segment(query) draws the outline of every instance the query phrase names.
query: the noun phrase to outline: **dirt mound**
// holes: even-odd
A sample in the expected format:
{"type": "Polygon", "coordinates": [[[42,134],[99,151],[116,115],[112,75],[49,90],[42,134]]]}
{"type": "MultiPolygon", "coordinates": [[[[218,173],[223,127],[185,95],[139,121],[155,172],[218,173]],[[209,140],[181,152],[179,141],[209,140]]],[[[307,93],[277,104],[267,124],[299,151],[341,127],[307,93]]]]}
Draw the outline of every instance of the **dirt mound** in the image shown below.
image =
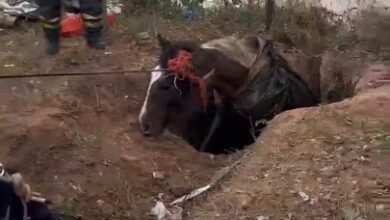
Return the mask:
{"type": "MultiPolygon", "coordinates": [[[[70,218],[81,216],[85,219],[98,219],[102,218],[115,219],[147,219],[154,198],[172,199],[185,193],[200,185],[205,184],[215,171],[227,162],[227,158],[221,157],[211,157],[205,154],[199,154],[180,140],[168,139],[163,142],[156,140],[149,140],[141,137],[134,123],[129,131],[129,124],[124,119],[120,121],[102,113],[84,111],[87,107],[79,108],[79,112],[70,114],[67,110],[56,108],[47,109],[43,108],[29,112],[4,114],[0,116],[1,126],[0,131],[1,151],[0,160],[10,168],[21,171],[31,184],[34,190],[44,193],[57,207],[64,215],[70,218]]],[[[130,115],[134,121],[137,115],[130,115]]]]}
{"type": "MultiPolygon", "coordinates": [[[[1,104],[0,125],[0,161],[9,167],[20,171],[26,178],[34,190],[43,193],[67,219],[81,218],[86,219],[154,219],[148,214],[156,198],[171,200],[188,192],[201,185],[206,184],[215,171],[230,162],[230,157],[226,156],[213,157],[199,153],[182,141],[168,136],[163,139],[146,139],[139,131],[137,120],[143,97],[150,75],[146,74],[129,74],[124,76],[39,78],[24,80],[12,80],[2,81],[0,92],[1,104]]],[[[134,69],[144,66],[152,66],[154,59],[150,53],[133,48],[133,52],[140,56],[145,55],[141,63],[130,55],[118,49],[112,55],[85,53],[77,55],[72,47],[66,49],[58,60],[51,60],[54,71],[60,71],[66,67],[77,72],[81,62],[85,68],[97,69],[103,64],[107,70],[116,68],[105,63],[115,63],[124,67],[128,66],[134,69]],[[97,56],[96,61],[90,62],[91,56],[97,56]]],[[[113,50],[126,42],[121,41],[112,46],[113,50]]],[[[40,64],[50,62],[43,59],[40,64]]]]}
{"type": "Polygon", "coordinates": [[[382,148],[389,150],[390,144],[390,89],[385,92],[364,94],[341,102],[319,107],[295,110],[282,113],[271,122],[256,144],[248,149],[249,154],[242,159],[242,163],[221,186],[206,197],[198,199],[187,207],[187,219],[255,219],[261,217],[275,219],[350,219],[351,215],[364,216],[368,219],[373,219],[374,214],[386,218],[380,212],[389,208],[384,201],[374,197],[373,190],[378,195],[385,194],[389,173],[383,160],[378,160],[382,148]],[[369,205],[374,208],[368,210],[369,205]]]}

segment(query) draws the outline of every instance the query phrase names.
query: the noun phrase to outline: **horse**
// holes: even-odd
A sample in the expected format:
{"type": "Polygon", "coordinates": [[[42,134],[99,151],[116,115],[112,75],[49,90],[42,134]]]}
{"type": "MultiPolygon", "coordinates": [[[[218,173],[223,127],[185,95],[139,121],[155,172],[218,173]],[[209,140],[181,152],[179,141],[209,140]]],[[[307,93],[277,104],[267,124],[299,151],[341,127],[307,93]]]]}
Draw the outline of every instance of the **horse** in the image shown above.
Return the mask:
{"type": "Polygon", "coordinates": [[[145,136],[159,136],[168,131],[181,137],[198,150],[216,154],[239,150],[254,142],[265,126],[265,121],[272,119],[275,115],[283,111],[300,107],[306,107],[314,105],[317,101],[304,81],[293,71],[289,67],[287,62],[273,52],[271,42],[253,36],[244,38],[225,37],[200,44],[190,41],[170,41],[164,38],[159,33],[158,38],[160,53],[158,64],[152,72],[144,101],[139,116],[139,122],[141,130],[145,136]],[[181,50],[191,54],[191,64],[193,71],[193,76],[206,84],[205,97],[202,97],[202,87],[187,77],[180,77],[169,69],[169,61],[178,57],[181,50]]]}

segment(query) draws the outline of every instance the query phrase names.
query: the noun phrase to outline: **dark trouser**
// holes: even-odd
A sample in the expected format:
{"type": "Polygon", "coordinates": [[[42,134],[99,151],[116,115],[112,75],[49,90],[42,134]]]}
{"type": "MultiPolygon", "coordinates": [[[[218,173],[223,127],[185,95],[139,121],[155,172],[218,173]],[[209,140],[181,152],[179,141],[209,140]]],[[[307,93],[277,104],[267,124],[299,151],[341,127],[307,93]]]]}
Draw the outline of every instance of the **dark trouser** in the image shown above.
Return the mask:
{"type": "Polygon", "coordinates": [[[0,219],[23,219],[23,216],[26,214],[21,201],[19,197],[15,194],[13,186],[11,182],[0,180],[0,219]]]}
{"type": "MultiPolygon", "coordinates": [[[[96,41],[96,38],[99,38],[103,26],[102,15],[102,0],[79,0],[80,4],[80,13],[83,19],[84,24],[86,32],[86,37],[88,42],[92,41],[96,41]]],[[[61,12],[62,0],[38,0],[41,12],[41,18],[44,32],[49,41],[51,40],[55,42],[52,43],[58,43],[59,37],[59,26],[61,18],[61,12]]]]}

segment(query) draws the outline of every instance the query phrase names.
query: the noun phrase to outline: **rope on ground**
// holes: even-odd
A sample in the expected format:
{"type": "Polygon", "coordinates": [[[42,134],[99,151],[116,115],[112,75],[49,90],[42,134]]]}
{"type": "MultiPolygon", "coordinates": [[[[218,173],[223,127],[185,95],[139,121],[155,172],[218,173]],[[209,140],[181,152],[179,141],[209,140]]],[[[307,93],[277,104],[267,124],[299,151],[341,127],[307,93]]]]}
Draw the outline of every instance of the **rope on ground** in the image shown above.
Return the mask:
{"type": "Polygon", "coordinates": [[[229,174],[239,165],[240,165],[245,157],[246,159],[250,152],[246,152],[237,160],[231,165],[223,168],[214,175],[211,180],[210,183],[205,186],[199,188],[177,199],[170,203],[170,205],[175,205],[182,204],[187,201],[199,196],[199,195],[203,194],[208,191],[215,187],[218,184],[229,174]]]}
{"type": "Polygon", "coordinates": [[[166,71],[163,69],[150,69],[146,70],[127,70],[107,71],[102,71],[78,72],[62,72],[47,74],[12,74],[0,75],[0,79],[4,79],[23,78],[31,78],[46,77],[50,77],[71,76],[78,76],[99,75],[120,75],[128,73],[146,73],[157,72],[166,71]]]}

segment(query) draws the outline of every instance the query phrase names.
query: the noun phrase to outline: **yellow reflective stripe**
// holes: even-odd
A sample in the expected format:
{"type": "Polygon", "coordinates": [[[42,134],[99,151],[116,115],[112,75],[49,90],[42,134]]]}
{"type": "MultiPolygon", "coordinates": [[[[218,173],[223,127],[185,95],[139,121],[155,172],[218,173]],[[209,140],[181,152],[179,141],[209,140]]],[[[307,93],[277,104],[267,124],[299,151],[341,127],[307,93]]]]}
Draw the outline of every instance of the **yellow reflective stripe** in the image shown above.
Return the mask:
{"type": "Polygon", "coordinates": [[[42,23],[43,28],[50,29],[55,29],[59,28],[59,25],[57,24],[52,24],[42,23]]]}
{"type": "Polygon", "coordinates": [[[42,16],[40,16],[40,20],[43,22],[48,23],[58,23],[60,21],[60,17],[58,17],[50,19],[45,18],[42,16]]]}
{"type": "Polygon", "coordinates": [[[84,24],[86,27],[95,28],[102,27],[103,25],[103,23],[101,21],[97,22],[85,21],[84,24]]]}
{"type": "Polygon", "coordinates": [[[102,15],[95,16],[88,14],[83,13],[81,14],[83,19],[86,20],[98,20],[102,19],[102,15]]]}

